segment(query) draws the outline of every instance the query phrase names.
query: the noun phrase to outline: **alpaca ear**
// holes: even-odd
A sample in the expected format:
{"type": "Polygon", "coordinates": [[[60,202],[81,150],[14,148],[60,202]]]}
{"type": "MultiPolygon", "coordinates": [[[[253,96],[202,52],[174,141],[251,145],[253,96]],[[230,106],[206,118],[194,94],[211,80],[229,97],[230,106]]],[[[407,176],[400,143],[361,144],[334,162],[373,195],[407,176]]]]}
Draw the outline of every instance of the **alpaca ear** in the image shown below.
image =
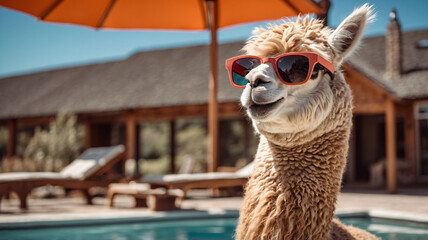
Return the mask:
{"type": "Polygon", "coordinates": [[[375,14],[373,14],[373,8],[367,4],[364,4],[363,6],[354,10],[337,28],[330,36],[328,41],[330,45],[335,53],[335,63],[338,67],[345,58],[351,54],[356,48],[360,40],[366,24],[371,22],[375,19],[375,14]]]}

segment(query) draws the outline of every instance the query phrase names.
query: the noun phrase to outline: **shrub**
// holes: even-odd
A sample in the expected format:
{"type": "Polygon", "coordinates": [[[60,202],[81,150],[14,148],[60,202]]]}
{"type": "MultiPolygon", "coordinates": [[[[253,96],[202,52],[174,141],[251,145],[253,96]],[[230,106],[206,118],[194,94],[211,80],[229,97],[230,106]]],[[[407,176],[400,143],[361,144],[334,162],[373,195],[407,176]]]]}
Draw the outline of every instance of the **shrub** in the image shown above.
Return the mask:
{"type": "Polygon", "coordinates": [[[1,162],[0,167],[0,172],[33,172],[38,170],[38,169],[35,162],[29,159],[25,159],[17,157],[4,157],[1,162]]]}
{"type": "Polygon", "coordinates": [[[180,166],[188,154],[197,160],[197,163],[195,167],[194,172],[206,172],[206,163],[207,145],[206,147],[207,139],[207,134],[206,123],[205,119],[182,119],[177,121],[176,148],[176,154],[177,170],[180,166]]]}
{"type": "Polygon", "coordinates": [[[78,156],[83,146],[84,128],[77,125],[77,118],[75,115],[64,112],[60,112],[57,116],[54,121],[51,122],[48,130],[44,130],[39,127],[36,128],[34,134],[24,152],[24,159],[30,159],[36,163],[37,171],[59,171],[65,166],[78,156]]]}

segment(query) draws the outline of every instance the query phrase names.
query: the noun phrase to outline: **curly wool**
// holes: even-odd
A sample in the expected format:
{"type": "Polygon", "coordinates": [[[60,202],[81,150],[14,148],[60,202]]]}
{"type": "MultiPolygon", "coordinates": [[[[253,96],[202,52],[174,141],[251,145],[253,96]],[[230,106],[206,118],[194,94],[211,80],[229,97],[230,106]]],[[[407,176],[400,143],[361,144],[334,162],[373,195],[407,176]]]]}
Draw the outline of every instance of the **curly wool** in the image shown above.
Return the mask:
{"type": "MultiPolygon", "coordinates": [[[[332,93],[333,105],[327,117],[315,128],[309,130],[290,133],[273,133],[260,130],[261,138],[255,160],[254,172],[247,185],[235,238],[239,240],[266,239],[287,239],[291,240],[302,239],[377,239],[374,235],[357,228],[346,226],[334,218],[335,205],[346,163],[349,136],[352,124],[352,99],[351,92],[339,70],[335,78],[329,82],[332,93]]],[[[279,45],[270,35],[280,34],[273,25],[269,30],[262,31],[250,40],[244,48],[248,54],[268,55],[277,53],[281,51],[280,44],[287,44],[287,51],[299,51],[303,44],[304,51],[317,51],[324,48],[330,33],[326,28],[320,28],[320,22],[316,20],[311,21],[303,20],[294,27],[290,25],[278,26],[284,31],[289,31],[285,35],[299,35],[300,40],[296,37],[282,38],[279,45]],[[305,39],[313,35],[318,37],[305,39]],[[302,33],[309,30],[313,33],[302,33]]],[[[318,111],[320,100],[313,103],[308,103],[304,112],[305,116],[318,111]]],[[[323,53],[331,54],[328,49],[323,53]]]]}
{"type": "MultiPolygon", "coordinates": [[[[298,17],[296,22],[284,22],[278,26],[273,25],[265,29],[260,28],[255,30],[243,49],[248,54],[264,57],[271,57],[288,52],[315,52],[335,65],[335,77],[331,80],[326,74],[317,80],[317,84],[314,91],[304,91],[305,86],[301,86],[300,96],[297,88],[286,88],[291,95],[281,95],[289,101],[281,115],[282,119],[273,117],[271,121],[260,121],[252,118],[254,127],[262,135],[256,156],[254,172],[247,185],[236,234],[237,240],[274,239],[304,240],[311,239],[378,239],[373,235],[360,229],[344,225],[334,218],[335,205],[340,187],[348,150],[348,143],[352,122],[352,101],[351,92],[339,68],[344,59],[356,48],[366,23],[373,18],[372,7],[366,4],[357,9],[344,20],[335,31],[323,26],[320,20],[298,17]]],[[[252,88],[246,88],[240,100],[250,97],[252,88]]]]}
{"type": "Polygon", "coordinates": [[[237,231],[237,239],[326,239],[332,222],[336,197],[339,190],[343,171],[345,166],[348,147],[347,143],[352,122],[351,103],[351,97],[349,91],[341,81],[337,81],[338,87],[335,88],[335,106],[328,118],[323,121],[320,126],[310,133],[302,134],[278,134],[262,133],[261,139],[255,161],[256,161],[255,171],[247,186],[242,210],[237,231]]]}
{"type": "Polygon", "coordinates": [[[335,104],[330,114],[316,129],[309,133],[297,134],[278,134],[262,133],[255,160],[255,171],[249,181],[247,186],[235,239],[342,239],[378,239],[371,234],[359,229],[343,225],[338,220],[333,219],[336,201],[346,163],[349,136],[352,123],[352,98],[349,89],[342,78],[341,74],[332,83],[335,104]]]}
{"type": "Polygon", "coordinates": [[[261,28],[256,28],[253,32],[253,34],[242,49],[249,55],[256,55],[262,57],[268,57],[283,52],[291,52],[312,51],[331,61],[334,53],[328,43],[328,39],[332,31],[331,29],[324,27],[323,22],[317,19],[309,19],[307,15],[303,20],[300,16],[293,22],[284,20],[281,25],[270,25],[267,29],[261,28]]]}

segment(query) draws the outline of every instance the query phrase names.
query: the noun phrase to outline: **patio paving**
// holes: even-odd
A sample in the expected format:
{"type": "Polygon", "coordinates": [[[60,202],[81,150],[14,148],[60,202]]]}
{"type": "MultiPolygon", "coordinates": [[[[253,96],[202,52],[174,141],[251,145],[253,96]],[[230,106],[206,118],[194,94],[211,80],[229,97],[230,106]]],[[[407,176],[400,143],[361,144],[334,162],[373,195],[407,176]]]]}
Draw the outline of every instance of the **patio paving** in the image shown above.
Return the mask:
{"type": "MultiPolygon", "coordinates": [[[[151,212],[146,208],[133,208],[134,204],[133,198],[126,196],[117,196],[115,200],[115,207],[111,208],[106,206],[107,201],[106,198],[98,197],[94,199],[94,205],[86,205],[84,198],[75,195],[71,197],[61,198],[51,198],[47,199],[33,198],[29,199],[29,210],[19,210],[19,203],[16,198],[8,199],[3,199],[1,206],[0,219],[0,225],[16,222],[28,222],[82,219],[124,218],[128,217],[154,216],[159,213],[151,212]]],[[[415,215],[428,221],[428,188],[417,188],[413,189],[400,189],[396,195],[386,194],[383,190],[371,191],[345,190],[339,194],[337,205],[337,212],[360,211],[376,210],[392,212],[399,215],[404,214],[415,215]]],[[[242,196],[228,197],[211,197],[210,191],[202,190],[194,190],[189,193],[190,198],[183,201],[182,206],[184,212],[193,210],[200,211],[227,210],[239,210],[242,203],[242,196]]]]}

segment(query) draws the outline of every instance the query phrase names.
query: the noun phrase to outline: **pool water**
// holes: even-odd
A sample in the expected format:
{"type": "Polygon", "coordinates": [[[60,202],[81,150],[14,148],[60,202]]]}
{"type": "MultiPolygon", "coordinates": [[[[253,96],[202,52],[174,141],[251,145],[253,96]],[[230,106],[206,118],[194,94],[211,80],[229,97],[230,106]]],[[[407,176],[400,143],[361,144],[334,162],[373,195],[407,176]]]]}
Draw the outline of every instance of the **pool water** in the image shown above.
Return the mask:
{"type": "Polygon", "coordinates": [[[340,221],[347,225],[352,225],[366,230],[374,234],[384,240],[428,240],[428,225],[424,225],[393,221],[389,220],[374,219],[366,218],[345,218],[340,221]]]}
{"type": "Polygon", "coordinates": [[[10,230],[0,231],[0,239],[16,240],[20,239],[25,240],[81,240],[97,239],[104,240],[173,240],[187,240],[194,239],[200,240],[211,239],[209,240],[220,239],[225,240],[232,239],[237,222],[233,217],[228,219],[210,219],[194,220],[172,221],[145,223],[118,224],[114,225],[73,227],[49,228],[45,228],[26,230],[10,230]]]}
{"type": "MultiPolygon", "coordinates": [[[[0,230],[0,239],[17,240],[84,240],[91,240],[95,239],[106,240],[174,240],[213,240],[217,239],[222,240],[233,239],[235,227],[238,221],[234,218],[229,218],[219,219],[207,219],[157,222],[149,223],[137,223],[95,226],[63,227],[13,230],[0,230]]],[[[406,224],[366,218],[345,218],[340,220],[347,225],[353,225],[367,230],[384,239],[397,240],[417,240],[428,239],[428,227],[420,225],[406,223],[406,224]]]]}

